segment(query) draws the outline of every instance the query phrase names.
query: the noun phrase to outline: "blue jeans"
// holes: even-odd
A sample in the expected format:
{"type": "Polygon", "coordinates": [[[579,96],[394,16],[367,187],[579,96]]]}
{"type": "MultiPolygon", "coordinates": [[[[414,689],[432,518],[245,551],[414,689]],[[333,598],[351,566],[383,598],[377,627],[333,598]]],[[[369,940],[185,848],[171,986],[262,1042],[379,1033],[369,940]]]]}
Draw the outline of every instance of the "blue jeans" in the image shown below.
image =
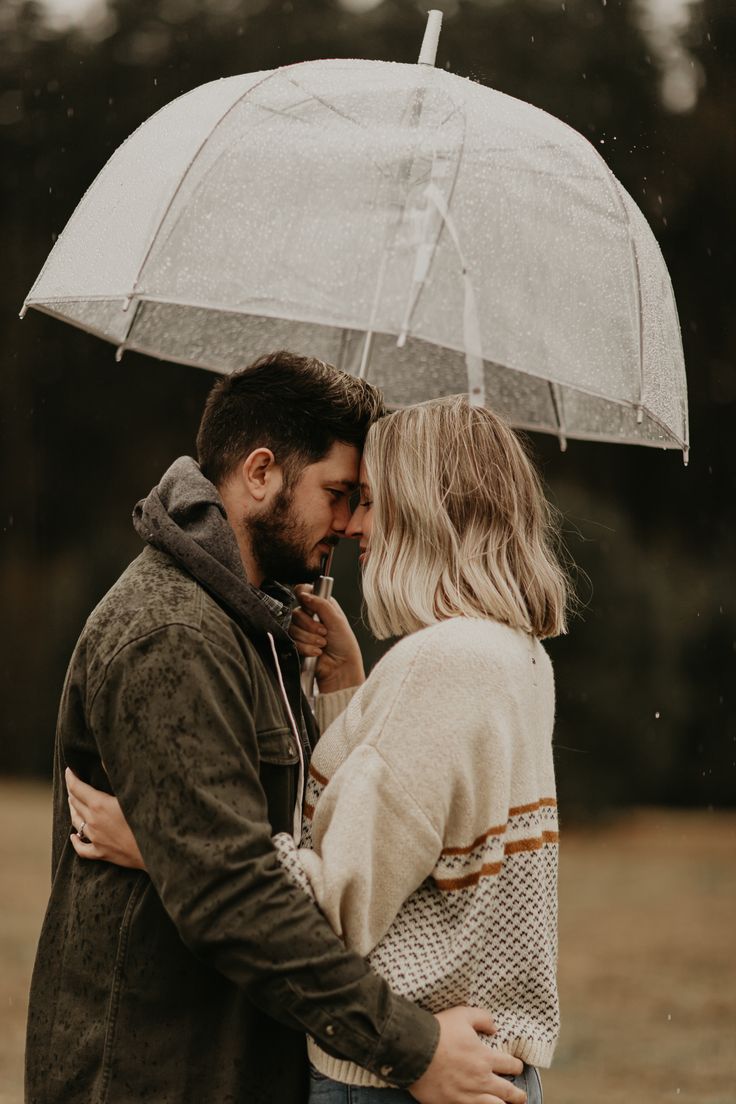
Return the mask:
{"type": "MultiPolygon", "coordinates": [[[[392,1088],[379,1088],[348,1085],[326,1077],[312,1069],[310,1076],[309,1104],[416,1104],[415,1098],[405,1090],[392,1088]]],[[[527,1093],[527,1104],[542,1104],[542,1091],[539,1073],[535,1067],[525,1065],[521,1075],[508,1079],[527,1093]]]]}

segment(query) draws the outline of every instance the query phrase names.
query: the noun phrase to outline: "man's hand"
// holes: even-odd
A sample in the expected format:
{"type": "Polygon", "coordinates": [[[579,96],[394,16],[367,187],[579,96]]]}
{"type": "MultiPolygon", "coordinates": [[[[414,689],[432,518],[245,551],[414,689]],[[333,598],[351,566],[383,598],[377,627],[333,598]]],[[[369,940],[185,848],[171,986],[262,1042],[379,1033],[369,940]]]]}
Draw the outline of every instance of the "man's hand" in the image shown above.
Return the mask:
{"type": "Polygon", "coordinates": [[[75,832],[71,836],[71,842],[78,856],[86,859],[103,860],[124,867],[136,869],[146,869],[136,841],[116,798],[86,784],[67,767],[65,775],[71,819],[75,832]]]}
{"type": "Polygon", "coordinates": [[[437,1014],[440,1025],[440,1038],[433,1059],[424,1075],[409,1087],[409,1092],[423,1104],[525,1104],[526,1094],[499,1074],[517,1076],[523,1071],[523,1062],[499,1051],[493,1051],[481,1043],[477,1033],[494,1034],[496,1030],[492,1017],[486,1012],[475,1008],[457,1007],[437,1014]]]}
{"type": "Polygon", "coordinates": [[[293,612],[290,633],[301,656],[319,656],[316,671],[317,682],[321,694],[362,684],[366,679],[359,645],[346,616],[334,598],[326,599],[313,596],[311,586],[301,585],[294,589],[302,606],[293,612]]]}

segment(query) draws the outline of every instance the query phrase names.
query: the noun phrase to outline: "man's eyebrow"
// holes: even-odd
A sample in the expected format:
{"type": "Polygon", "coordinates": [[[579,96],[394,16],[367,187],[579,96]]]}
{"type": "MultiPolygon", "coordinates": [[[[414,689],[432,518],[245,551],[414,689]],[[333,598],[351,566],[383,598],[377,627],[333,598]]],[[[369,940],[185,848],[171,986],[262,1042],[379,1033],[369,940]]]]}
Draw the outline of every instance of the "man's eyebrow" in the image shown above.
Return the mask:
{"type": "Polygon", "coordinates": [[[324,486],[342,486],[349,490],[353,490],[357,488],[358,484],[354,481],[343,479],[334,479],[332,480],[328,479],[324,481],[324,486]]]}

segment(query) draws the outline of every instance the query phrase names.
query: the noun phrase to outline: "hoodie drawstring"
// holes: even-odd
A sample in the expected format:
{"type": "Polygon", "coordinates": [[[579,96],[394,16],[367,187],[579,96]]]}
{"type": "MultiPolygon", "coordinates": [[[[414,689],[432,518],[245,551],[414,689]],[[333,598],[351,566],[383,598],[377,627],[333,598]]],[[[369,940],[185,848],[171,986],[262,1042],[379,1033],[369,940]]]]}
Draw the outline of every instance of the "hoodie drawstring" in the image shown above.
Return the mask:
{"type": "Polygon", "coordinates": [[[299,781],[293,821],[293,837],[297,847],[301,841],[302,825],[302,811],[303,793],[305,781],[305,763],[300,733],[291,708],[286,690],[273,635],[269,631],[267,635],[270,643],[279,684],[282,696],[296,742],[299,756],[299,781]]]}

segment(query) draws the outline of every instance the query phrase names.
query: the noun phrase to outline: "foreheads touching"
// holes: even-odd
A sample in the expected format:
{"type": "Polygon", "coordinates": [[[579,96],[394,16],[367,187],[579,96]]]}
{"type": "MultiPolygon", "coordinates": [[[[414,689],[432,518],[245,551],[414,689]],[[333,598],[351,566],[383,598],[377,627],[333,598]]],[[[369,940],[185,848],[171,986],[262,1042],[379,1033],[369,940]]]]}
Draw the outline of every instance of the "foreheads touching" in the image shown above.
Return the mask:
{"type": "Polygon", "coordinates": [[[369,384],[314,358],[281,351],[263,357],[244,369],[223,378],[214,385],[207,400],[197,438],[198,459],[204,475],[219,488],[245,458],[258,449],[269,450],[282,471],[285,489],[294,484],[302,468],[325,458],[336,441],[362,449],[369,426],[385,412],[380,392],[369,384]]]}

